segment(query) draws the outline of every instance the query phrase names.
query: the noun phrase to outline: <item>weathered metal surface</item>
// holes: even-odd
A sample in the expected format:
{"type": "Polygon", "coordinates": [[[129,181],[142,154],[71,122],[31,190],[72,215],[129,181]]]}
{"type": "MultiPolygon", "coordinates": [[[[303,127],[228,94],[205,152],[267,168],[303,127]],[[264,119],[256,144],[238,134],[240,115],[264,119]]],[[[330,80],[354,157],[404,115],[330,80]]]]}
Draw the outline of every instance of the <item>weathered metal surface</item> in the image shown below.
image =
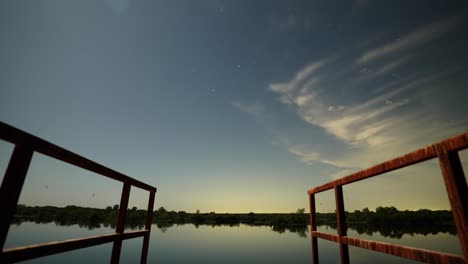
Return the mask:
{"type": "MultiPolygon", "coordinates": [[[[318,255],[315,238],[321,238],[339,243],[340,247],[341,263],[348,263],[349,259],[346,244],[384,253],[428,263],[468,263],[468,189],[462,166],[458,155],[458,151],[468,148],[468,132],[462,134],[414,151],[402,156],[377,165],[342,178],[308,190],[311,210],[310,209],[311,224],[316,215],[315,208],[315,200],[312,201],[314,194],[334,188],[335,190],[335,196],[337,217],[338,235],[327,234],[318,232],[311,228],[312,244],[313,256],[318,255]],[[461,256],[408,247],[346,237],[346,232],[343,195],[342,190],[343,185],[362,180],[431,159],[438,157],[453,214],[455,224],[457,228],[463,255],[461,256]]],[[[314,264],[319,262],[314,258],[314,264]]]]}
{"type": "Polygon", "coordinates": [[[438,145],[444,145],[447,151],[458,151],[468,147],[468,131],[466,133],[450,138],[439,143],[422,148],[397,158],[382,163],[361,171],[354,173],[350,175],[308,190],[309,194],[317,193],[331,189],[336,185],[343,185],[358,181],[388,172],[408,166],[431,159],[437,157],[435,146],[438,145]]]}
{"type": "MultiPolygon", "coordinates": [[[[311,233],[317,230],[316,212],[315,197],[312,193],[311,195],[307,195],[309,196],[310,216],[310,223],[311,233]]],[[[311,236],[312,255],[313,261],[314,264],[318,264],[319,263],[317,237],[313,236],[311,236]]]]}
{"type": "Polygon", "coordinates": [[[337,235],[330,234],[326,233],[318,232],[319,231],[315,231],[311,232],[311,234],[312,236],[327,240],[332,241],[338,243],[340,241],[340,237],[337,235]]]}
{"type": "Polygon", "coordinates": [[[25,260],[105,243],[114,242],[113,253],[111,259],[112,263],[118,263],[122,241],[124,239],[132,238],[144,235],[145,241],[143,248],[144,256],[142,254],[141,263],[146,263],[148,247],[152,218],[152,212],[154,204],[154,197],[157,189],[151,186],[108,168],[25,132],[8,125],[0,121],[0,139],[15,144],[15,149],[13,153],[0,188],[0,209],[2,212],[2,217],[0,220],[0,237],[2,249],[0,253],[0,263],[25,260]],[[13,217],[32,156],[34,152],[38,152],[48,156],[82,168],[124,183],[122,193],[116,229],[116,233],[102,236],[69,240],[15,248],[3,249],[4,243],[7,236],[10,224],[13,217]],[[148,212],[146,218],[146,230],[142,231],[125,233],[124,229],[130,189],[131,185],[146,190],[150,192],[150,198],[148,202],[148,212]]]}
{"type": "MultiPolygon", "coordinates": [[[[338,235],[341,237],[347,236],[347,230],[345,218],[344,202],[342,186],[338,185],[334,187],[335,191],[336,211],[337,223],[337,227],[338,235]]],[[[339,241],[339,245],[340,255],[341,264],[348,264],[349,262],[349,253],[347,244],[346,244],[341,241],[339,241]]]]}
{"type": "Polygon", "coordinates": [[[14,150],[4,176],[0,190],[0,211],[2,212],[0,230],[0,246],[3,248],[13,216],[16,210],[17,205],[22,187],[27,174],[28,168],[34,152],[26,146],[21,145],[17,145],[14,150]]]}
{"type": "Polygon", "coordinates": [[[456,152],[446,150],[446,146],[442,145],[437,145],[436,148],[441,170],[443,175],[454,220],[463,253],[468,263],[468,190],[463,168],[458,153],[456,152]]]}
{"type": "Polygon", "coordinates": [[[311,236],[338,243],[341,241],[342,243],[370,250],[392,255],[405,258],[428,263],[444,264],[453,263],[461,264],[465,263],[463,257],[457,255],[446,253],[442,253],[433,251],[410,247],[361,239],[348,237],[340,237],[340,236],[331,234],[314,231],[315,232],[311,232],[311,236]]]}
{"type": "Polygon", "coordinates": [[[343,185],[358,181],[401,168],[423,161],[436,157],[434,148],[431,146],[409,153],[405,155],[380,164],[376,165],[365,170],[360,171],[340,179],[330,182],[318,187],[309,190],[308,193],[317,193],[328,190],[333,188],[337,185],[343,185]]]}
{"type": "Polygon", "coordinates": [[[4,140],[17,145],[24,145],[33,149],[34,151],[76,166],[96,173],[101,175],[121,182],[128,183],[136,187],[149,191],[156,191],[156,188],[147,184],[120,173],[81,156],[35,136],[6,124],[0,121],[0,139],[4,140]]]}
{"type": "Polygon", "coordinates": [[[145,263],[147,262],[147,258],[149,246],[150,232],[152,224],[153,212],[154,202],[155,196],[155,192],[150,192],[147,211],[146,217],[145,228],[149,232],[144,236],[143,241],[143,243],[141,256],[140,263],[144,264],[145,263]]]}
{"type": "Polygon", "coordinates": [[[129,232],[122,234],[117,233],[91,237],[52,242],[32,245],[5,249],[3,250],[3,254],[7,263],[17,262],[50,255],[69,251],[89,247],[111,242],[117,240],[134,238],[143,236],[148,233],[147,229],[142,231],[129,232]]]}
{"type": "MultiPolygon", "coordinates": [[[[131,186],[130,185],[125,183],[122,190],[117,221],[116,228],[116,233],[123,233],[124,231],[129,199],[131,186]]],[[[111,263],[119,263],[120,256],[122,243],[122,240],[119,239],[114,241],[111,258],[111,263]]]]}
{"type": "Polygon", "coordinates": [[[342,239],[344,243],[366,249],[409,259],[427,263],[441,264],[456,263],[465,263],[463,257],[453,254],[443,253],[427,250],[392,244],[372,241],[353,238],[347,237],[343,237],[342,239]]]}

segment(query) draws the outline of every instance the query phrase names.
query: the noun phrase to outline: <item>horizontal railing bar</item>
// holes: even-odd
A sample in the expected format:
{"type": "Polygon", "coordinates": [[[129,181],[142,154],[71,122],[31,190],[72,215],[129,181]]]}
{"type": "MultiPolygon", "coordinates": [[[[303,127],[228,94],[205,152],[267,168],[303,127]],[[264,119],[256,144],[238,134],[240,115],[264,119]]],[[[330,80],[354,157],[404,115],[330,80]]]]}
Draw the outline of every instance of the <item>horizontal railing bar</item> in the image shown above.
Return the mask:
{"type": "Polygon", "coordinates": [[[337,185],[343,185],[348,184],[368,178],[381,174],[405,167],[421,162],[437,157],[435,146],[438,145],[443,145],[449,151],[457,151],[468,148],[468,132],[459,135],[445,140],[441,142],[428,146],[422,148],[391,160],[382,163],[361,171],[354,173],[350,175],[308,190],[308,195],[313,194],[328,190],[333,188],[337,185]]]}
{"type": "Polygon", "coordinates": [[[23,261],[31,259],[70,251],[74,250],[98,245],[112,242],[118,239],[129,239],[143,236],[150,231],[146,230],[143,230],[141,231],[137,231],[120,234],[116,233],[98,236],[60,241],[37,244],[13,248],[3,249],[2,253],[5,260],[9,263],[23,261]]]}
{"type": "MultiPolygon", "coordinates": [[[[386,243],[343,236],[341,238],[341,242],[349,245],[362,248],[373,251],[396,256],[414,260],[422,262],[439,264],[452,263],[462,264],[466,262],[462,256],[417,248],[386,243]]],[[[338,243],[340,239],[340,236],[315,231],[311,231],[312,236],[324,239],[338,243]]]]}
{"type": "Polygon", "coordinates": [[[451,254],[416,248],[373,241],[347,237],[343,237],[342,240],[349,245],[350,245],[370,250],[378,252],[414,260],[429,263],[439,264],[446,263],[454,264],[457,263],[463,264],[465,262],[462,256],[451,254]]]}
{"type": "Polygon", "coordinates": [[[340,236],[327,233],[323,233],[318,231],[312,231],[311,234],[311,236],[316,237],[327,240],[338,243],[339,241],[339,237],[340,236]]]}
{"type": "Polygon", "coordinates": [[[14,144],[28,145],[35,151],[45,155],[79,167],[118,181],[130,184],[134,186],[151,192],[156,190],[156,188],[147,184],[120,173],[81,156],[58,146],[35,136],[4,123],[0,121],[0,139],[7,141],[14,144]]]}

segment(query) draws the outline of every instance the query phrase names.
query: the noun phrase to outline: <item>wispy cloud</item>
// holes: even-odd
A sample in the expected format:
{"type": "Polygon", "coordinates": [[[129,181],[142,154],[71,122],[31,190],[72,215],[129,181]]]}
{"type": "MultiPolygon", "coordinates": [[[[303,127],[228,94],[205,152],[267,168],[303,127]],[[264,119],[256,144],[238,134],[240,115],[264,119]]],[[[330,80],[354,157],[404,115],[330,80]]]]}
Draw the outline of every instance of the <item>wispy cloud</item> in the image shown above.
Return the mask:
{"type": "Polygon", "coordinates": [[[260,101],[256,101],[248,103],[244,103],[237,101],[231,103],[231,105],[237,109],[245,113],[254,118],[254,119],[259,125],[263,127],[269,136],[272,137],[272,143],[275,145],[280,145],[289,144],[288,139],[283,136],[277,128],[276,122],[276,118],[272,115],[271,111],[267,111],[265,104],[260,101]]]}
{"type": "Polygon", "coordinates": [[[289,81],[285,83],[274,83],[269,86],[269,90],[274,92],[281,93],[288,93],[292,92],[302,86],[303,90],[310,86],[319,81],[318,79],[309,79],[311,75],[317,71],[325,66],[331,59],[324,59],[312,63],[306,66],[295,74],[294,78],[289,81]],[[307,79],[308,83],[304,83],[307,79]]]}
{"type": "MultiPolygon", "coordinates": [[[[337,109],[335,102],[328,102],[324,99],[320,97],[320,90],[319,86],[322,74],[317,73],[318,69],[322,68],[328,60],[324,59],[310,64],[298,72],[293,79],[285,83],[274,83],[269,86],[269,90],[279,94],[281,102],[294,105],[299,116],[308,123],[323,128],[326,132],[347,143],[355,143],[365,140],[371,145],[383,144],[387,142],[382,136],[373,138],[373,135],[364,138],[363,135],[367,133],[362,131],[362,127],[372,127],[372,123],[376,119],[409,103],[408,99],[395,100],[392,104],[385,104],[385,101],[411,88],[413,85],[406,85],[400,88],[374,97],[360,104],[346,108],[340,104],[340,111],[330,111],[330,109],[337,109]]],[[[378,132],[375,128],[370,128],[375,130],[374,135],[378,132]]]]}
{"type": "Polygon", "coordinates": [[[358,64],[368,63],[388,55],[421,45],[436,38],[453,29],[456,25],[460,24],[463,20],[463,16],[459,15],[456,15],[437,22],[423,27],[407,34],[393,41],[378,47],[374,48],[363,53],[356,61],[357,65],[358,64]]]}
{"type": "Polygon", "coordinates": [[[387,64],[382,66],[379,68],[375,70],[375,74],[378,75],[386,74],[390,73],[394,70],[399,67],[403,64],[407,62],[409,58],[409,56],[404,56],[406,57],[399,58],[387,64]]]}
{"type": "MultiPolygon", "coordinates": [[[[349,102],[339,111],[328,111],[331,106],[337,106],[337,102],[318,93],[312,89],[302,92],[298,89],[288,89],[280,91],[274,91],[281,97],[287,96],[290,104],[296,108],[296,113],[306,122],[321,129],[341,142],[351,147],[351,151],[343,151],[332,156],[324,154],[324,149],[300,144],[288,145],[287,150],[306,164],[322,163],[333,167],[339,172],[330,174],[331,178],[351,172],[349,168],[364,168],[386,160],[431,143],[443,137],[462,131],[461,126],[449,128],[447,124],[439,121],[436,116],[428,116],[420,106],[412,105],[413,101],[412,94],[434,80],[443,77],[447,73],[439,73],[404,82],[395,89],[383,92],[372,96],[363,101],[349,102]],[[420,128],[430,128],[432,135],[416,133],[420,128]]],[[[314,73],[307,77],[311,79],[321,78],[320,74],[314,73]]],[[[320,90],[319,86],[314,88],[320,90]]]]}
{"type": "Polygon", "coordinates": [[[306,147],[299,145],[289,145],[288,148],[288,152],[300,158],[302,162],[303,162],[310,165],[316,163],[320,163],[332,166],[336,168],[341,168],[339,169],[348,168],[347,166],[339,162],[326,159],[325,159],[317,152],[311,150],[306,147]]]}
{"type": "Polygon", "coordinates": [[[263,118],[263,114],[265,113],[265,109],[263,104],[257,101],[256,102],[249,104],[238,102],[232,102],[232,105],[238,109],[255,117],[259,118],[263,118]]]}
{"type": "MultiPolygon", "coordinates": [[[[297,116],[321,135],[316,138],[317,142],[285,137],[289,133],[277,131],[288,129],[280,126],[272,128],[271,122],[262,122],[276,146],[283,147],[292,155],[308,165],[323,164],[332,167],[335,171],[329,175],[333,178],[343,176],[359,169],[368,167],[454,134],[461,132],[468,127],[467,123],[449,124],[438,116],[428,114],[418,95],[437,81],[445,79],[448,75],[460,70],[460,67],[443,69],[436,71],[413,71],[398,78],[388,78],[408,63],[415,56],[407,52],[411,48],[435,39],[460,23],[460,16],[453,16],[446,19],[416,30],[397,40],[382,46],[377,46],[358,56],[353,55],[363,47],[351,45],[331,56],[316,60],[300,69],[288,80],[269,84],[267,90],[276,95],[279,102],[295,109],[297,116]],[[372,62],[378,59],[380,66],[373,66],[368,73],[373,78],[363,78],[359,64],[372,62]],[[342,151],[331,151],[322,143],[316,143],[324,140],[341,147],[342,151]]],[[[249,104],[233,103],[236,108],[259,119],[269,118],[263,105],[258,103],[249,104]]]]}

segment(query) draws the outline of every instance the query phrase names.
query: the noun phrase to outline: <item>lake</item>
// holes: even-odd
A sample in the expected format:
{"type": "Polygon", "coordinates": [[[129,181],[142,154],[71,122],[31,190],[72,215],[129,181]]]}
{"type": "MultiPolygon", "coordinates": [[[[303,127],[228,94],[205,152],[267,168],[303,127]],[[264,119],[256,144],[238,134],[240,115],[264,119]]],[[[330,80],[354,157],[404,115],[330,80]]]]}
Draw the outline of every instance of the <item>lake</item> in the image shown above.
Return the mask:
{"type": "MultiPolygon", "coordinates": [[[[242,224],[238,226],[217,226],[184,224],[165,228],[159,228],[153,224],[148,259],[148,263],[299,263],[312,263],[310,236],[309,232],[273,231],[269,226],[251,226],[242,224]]],[[[104,226],[90,230],[77,225],[65,226],[58,226],[54,223],[40,224],[29,222],[24,222],[19,225],[11,225],[5,248],[16,246],[112,233],[113,229],[104,226]]],[[[378,231],[371,234],[359,234],[356,230],[349,229],[347,234],[351,237],[355,237],[399,244],[457,254],[461,254],[461,250],[457,236],[448,233],[434,232],[425,235],[419,234],[405,234],[399,239],[382,236],[378,231]]],[[[23,263],[109,263],[112,247],[112,243],[102,245],[36,259],[23,263]]],[[[350,246],[349,250],[351,263],[418,263],[415,262],[350,246]]],[[[138,263],[141,251],[142,237],[123,241],[121,263],[138,263]]],[[[339,263],[339,253],[337,244],[319,238],[319,254],[321,263],[339,263]]],[[[319,226],[319,231],[336,234],[336,230],[328,226],[319,226]]]]}

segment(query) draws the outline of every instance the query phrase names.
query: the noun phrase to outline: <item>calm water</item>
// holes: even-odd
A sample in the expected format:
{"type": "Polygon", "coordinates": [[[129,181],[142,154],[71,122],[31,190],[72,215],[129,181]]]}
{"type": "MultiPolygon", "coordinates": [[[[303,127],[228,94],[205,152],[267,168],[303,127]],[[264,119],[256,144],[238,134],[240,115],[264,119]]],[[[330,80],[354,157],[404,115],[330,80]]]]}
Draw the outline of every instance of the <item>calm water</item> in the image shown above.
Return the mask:
{"type": "MultiPolygon", "coordinates": [[[[311,263],[311,252],[310,237],[307,231],[307,237],[287,231],[283,233],[272,231],[270,227],[241,225],[232,227],[226,226],[196,226],[188,224],[162,229],[153,226],[148,259],[150,263],[311,263]]],[[[70,226],[57,226],[53,223],[43,224],[25,222],[20,225],[12,225],[5,247],[11,247],[37,243],[104,234],[114,232],[110,227],[103,227],[91,230],[74,225],[70,226]]],[[[405,235],[400,239],[392,239],[384,237],[377,233],[371,235],[359,234],[352,230],[348,230],[349,236],[388,242],[458,254],[462,253],[456,236],[445,233],[422,235],[405,235]]],[[[112,243],[37,259],[23,263],[108,263],[112,247],[112,243]]],[[[402,259],[353,247],[349,247],[351,262],[358,263],[416,263],[402,259]]],[[[137,263],[141,252],[142,238],[137,238],[124,241],[122,250],[121,263],[137,263]]],[[[319,250],[321,263],[339,263],[339,254],[337,244],[319,239],[319,250]]],[[[330,227],[320,226],[319,230],[324,232],[337,233],[330,227]]]]}

